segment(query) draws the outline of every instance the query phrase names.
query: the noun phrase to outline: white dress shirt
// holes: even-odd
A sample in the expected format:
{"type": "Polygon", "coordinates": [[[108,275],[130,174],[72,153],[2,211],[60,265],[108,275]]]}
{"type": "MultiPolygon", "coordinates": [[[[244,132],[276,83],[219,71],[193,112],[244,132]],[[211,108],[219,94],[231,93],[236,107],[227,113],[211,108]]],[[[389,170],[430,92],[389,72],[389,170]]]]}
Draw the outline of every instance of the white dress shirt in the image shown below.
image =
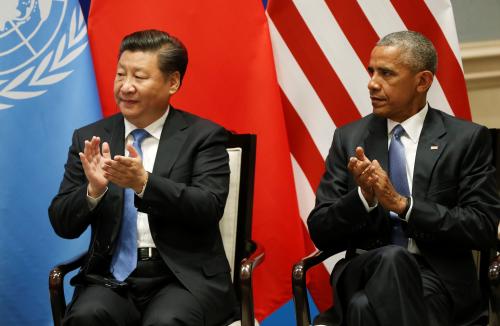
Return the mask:
{"type": "MultiPolygon", "coordinates": [[[[399,124],[404,128],[405,132],[402,134],[400,139],[404,146],[406,159],[406,173],[410,190],[410,194],[412,193],[413,175],[417,149],[420,136],[428,109],[428,103],[419,112],[401,123],[387,119],[388,141],[388,148],[392,137],[392,132],[395,126],[399,124]]],[[[408,244],[408,251],[412,253],[419,254],[420,252],[414,240],[410,237],[408,244]]],[[[362,194],[361,190],[358,186],[358,193],[360,196],[362,202],[368,212],[374,209],[378,205],[369,206],[366,200],[362,194]]],[[[406,215],[406,220],[409,220],[413,206],[413,197],[412,199],[412,203],[406,215]]]]}
{"type": "MultiPolygon", "coordinates": [[[[151,136],[146,138],[142,141],[141,147],[143,155],[142,160],[143,166],[145,170],[151,173],[153,169],[156,156],[163,127],[169,112],[169,107],[163,116],[148,126],[144,128],[151,136]]],[[[148,215],[142,212],[138,212],[137,221],[137,248],[148,247],[156,247],[152,238],[149,226],[148,215]]],[[[126,119],[124,119],[125,131],[125,144],[131,143],[132,145],[133,139],[131,132],[138,128],[126,119]]],[[[97,198],[92,198],[87,194],[87,200],[91,211],[97,205],[107,191],[107,188],[103,195],[97,198]]],[[[125,156],[129,155],[125,145],[125,156]]],[[[142,199],[143,192],[138,195],[142,199]]]]}

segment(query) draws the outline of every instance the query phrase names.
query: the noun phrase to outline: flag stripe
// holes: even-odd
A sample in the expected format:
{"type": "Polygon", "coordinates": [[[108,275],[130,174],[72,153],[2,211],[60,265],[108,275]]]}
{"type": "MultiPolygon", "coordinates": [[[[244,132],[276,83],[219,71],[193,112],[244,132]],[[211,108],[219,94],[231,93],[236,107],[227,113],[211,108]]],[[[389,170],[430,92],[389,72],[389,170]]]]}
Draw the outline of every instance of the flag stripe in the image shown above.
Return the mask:
{"type": "Polygon", "coordinates": [[[280,5],[277,9],[281,14],[270,17],[278,30],[284,41],[289,48],[306,77],[314,88],[335,125],[342,125],[359,117],[359,113],[338,76],[331,66],[327,58],[309,30],[302,17],[292,2],[274,2],[269,5],[272,7],[280,5]],[[334,108],[343,110],[343,115],[335,114],[334,108]]]}
{"type": "Polygon", "coordinates": [[[424,2],[416,1],[412,2],[398,1],[392,1],[393,4],[399,15],[402,17],[409,29],[419,31],[430,38],[436,48],[439,59],[439,66],[436,74],[455,115],[465,119],[471,119],[465,84],[462,70],[441,29],[434,17],[424,2]]]}
{"type": "Polygon", "coordinates": [[[445,0],[424,0],[427,6],[436,20],[444,34],[459,64],[463,70],[461,59],[460,49],[459,45],[458,36],[456,30],[454,16],[452,7],[450,2],[445,0]]]}
{"type": "Polygon", "coordinates": [[[333,132],[336,128],[326,109],[311,85],[287,46],[275,27],[272,20],[269,18],[269,26],[275,61],[277,64],[277,75],[279,84],[306,127],[323,158],[326,158],[330,145],[329,140],[326,140],[324,136],[333,132]]]}
{"type": "Polygon", "coordinates": [[[346,100],[350,98],[353,102],[357,111],[360,113],[355,116],[350,116],[343,112],[344,108],[343,106],[332,107],[337,116],[342,116],[346,115],[347,121],[342,124],[358,119],[363,115],[371,113],[371,104],[368,95],[367,85],[369,80],[369,76],[365,67],[358,57],[329,9],[323,1],[295,0],[294,2],[308,27],[339,79],[343,87],[348,93],[344,95],[340,92],[337,96],[346,96],[346,100]],[[342,114],[338,113],[342,110],[342,114]]]}
{"type": "Polygon", "coordinates": [[[353,48],[363,64],[366,68],[368,64],[371,52],[379,37],[364,14],[359,4],[355,1],[341,1],[327,0],[326,3],[342,29],[344,33],[348,38],[353,48]]]}
{"type": "Polygon", "coordinates": [[[368,0],[359,0],[358,3],[373,28],[376,32],[379,38],[383,36],[393,32],[407,29],[404,23],[399,16],[392,5],[389,0],[382,0],[378,1],[368,0]]]}
{"type": "Polygon", "coordinates": [[[324,170],[324,160],[314,144],[312,139],[299,116],[288,100],[285,94],[281,92],[283,110],[284,110],[285,121],[290,149],[292,154],[298,162],[302,169],[306,171],[306,176],[310,186],[313,189],[317,189],[324,170]]]}
{"type": "Polygon", "coordinates": [[[300,218],[307,227],[307,219],[310,213],[314,207],[315,201],[315,192],[312,187],[305,173],[297,161],[293,154],[291,156],[293,173],[294,175],[294,182],[297,196],[300,218]]]}

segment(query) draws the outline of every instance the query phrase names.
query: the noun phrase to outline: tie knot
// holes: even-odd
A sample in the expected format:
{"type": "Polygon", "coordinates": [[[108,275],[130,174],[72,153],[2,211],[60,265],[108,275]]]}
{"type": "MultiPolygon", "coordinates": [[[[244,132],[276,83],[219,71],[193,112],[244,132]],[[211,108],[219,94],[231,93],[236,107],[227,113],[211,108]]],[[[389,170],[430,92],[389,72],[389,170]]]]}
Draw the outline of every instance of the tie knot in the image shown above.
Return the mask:
{"type": "Polygon", "coordinates": [[[144,139],[150,136],[150,134],[144,129],[136,129],[131,132],[131,133],[134,139],[134,143],[136,143],[140,145],[144,139]]]}
{"type": "Polygon", "coordinates": [[[403,127],[399,124],[395,126],[393,130],[393,136],[397,139],[399,139],[401,136],[405,131],[403,127]]]}

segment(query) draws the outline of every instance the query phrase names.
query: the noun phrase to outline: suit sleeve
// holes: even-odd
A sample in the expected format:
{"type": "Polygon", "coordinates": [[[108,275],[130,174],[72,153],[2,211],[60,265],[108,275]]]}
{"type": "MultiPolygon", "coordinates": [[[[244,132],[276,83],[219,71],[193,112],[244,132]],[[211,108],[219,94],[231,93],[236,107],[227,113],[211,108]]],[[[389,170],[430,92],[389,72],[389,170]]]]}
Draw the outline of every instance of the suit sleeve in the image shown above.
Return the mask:
{"type": "Polygon", "coordinates": [[[229,161],[226,146],[228,134],[225,129],[217,126],[204,130],[200,127],[198,131],[196,151],[192,153],[192,157],[189,163],[191,167],[191,177],[189,182],[176,182],[169,178],[153,174],[151,173],[142,199],[136,196],[136,205],[140,211],[150,214],[167,218],[194,227],[200,228],[217,225],[223,214],[229,187],[229,161]]]}
{"type": "Polygon", "coordinates": [[[347,164],[350,157],[349,150],[343,147],[341,129],[337,129],[334,134],[333,141],[326,162],[326,170],[322,178],[316,194],[316,201],[315,206],[308,218],[308,227],[312,240],[319,249],[326,250],[342,251],[348,248],[358,247],[357,240],[363,238],[374,231],[375,224],[378,218],[376,209],[368,214],[359,196],[357,189],[347,168],[347,164]]]}
{"type": "Polygon", "coordinates": [[[73,133],[72,142],[69,151],[67,161],[65,165],[65,172],[58,193],[51,203],[49,210],[49,215],[51,223],[56,233],[63,238],[77,238],[82,234],[91,222],[92,218],[92,214],[89,209],[86,199],[87,191],[87,183],[81,162],[78,153],[82,150],[78,138],[78,129],[73,133]]]}
{"type": "MultiPolygon", "coordinates": [[[[481,250],[490,248],[495,245],[497,235],[498,219],[500,215],[500,208],[495,179],[495,170],[492,164],[491,138],[486,127],[478,127],[465,139],[453,140],[467,147],[459,161],[459,177],[455,182],[446,184],[445,180],[441,180],[443,185],[438,191],[434,191],[423,196],[418,194],[413,196],[414,204],[409,220],[407,231],[409,236],[417,240],[418,246],[433,245],[444,246],[451,249],[472,249],[481,250]]],[[[452,169],[451,162],[443,168],[452,169]]]]}

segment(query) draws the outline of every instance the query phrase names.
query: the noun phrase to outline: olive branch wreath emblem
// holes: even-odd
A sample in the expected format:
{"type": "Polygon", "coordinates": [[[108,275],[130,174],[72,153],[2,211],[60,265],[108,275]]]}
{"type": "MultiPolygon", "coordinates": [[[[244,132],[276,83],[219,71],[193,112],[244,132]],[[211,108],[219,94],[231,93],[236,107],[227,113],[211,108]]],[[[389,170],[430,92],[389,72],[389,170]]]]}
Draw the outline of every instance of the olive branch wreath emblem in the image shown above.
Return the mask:
{"type": "Polygon", "coordinates": [[[0,110],[7,109],[15,105],[1,103],[1,97],[13,100],[22,100],[37,97],[47,92],[47,86],[52,85],[61,81],[71,74],[73,70],[65,70],[64,68],[81,54],[87,45],[87,39],[83,40],[87,31],[83,16],[80,10],[74,9],[72,13],[69,29],[60,39],[56,49],[51,51],[43,57],[39,63],[26,69],[10,80],[0,80],[0,110]]]}

